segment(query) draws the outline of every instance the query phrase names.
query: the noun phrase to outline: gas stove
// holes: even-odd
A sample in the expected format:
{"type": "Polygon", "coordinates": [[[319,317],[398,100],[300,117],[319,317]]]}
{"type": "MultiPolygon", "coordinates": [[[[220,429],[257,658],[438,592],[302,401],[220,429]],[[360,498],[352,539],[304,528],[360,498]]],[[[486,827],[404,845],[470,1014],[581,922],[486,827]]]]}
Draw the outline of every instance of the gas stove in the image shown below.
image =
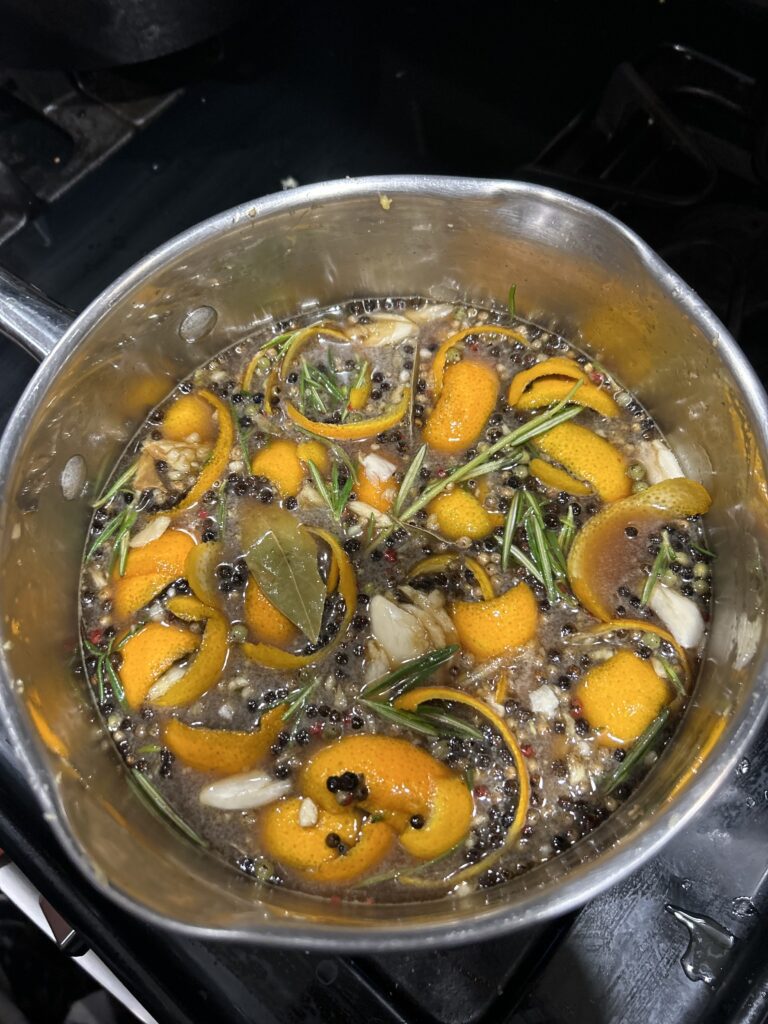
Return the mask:
{"type": "MultiPolygon", "coordinates": [[[[768,32],[764,8],[747,0],[719,4],[638,4],[613,25],[600,4],[539,4],[535,12],[515,12],[469,41],[463,24],[437,24],[418,6],[401,5],[349,23],[338,11],[297,6],[253,18],[228,37],[148,66],[88,74],[0,72],[0,262],[76,311],[134,261],[171,235],[223,208],[292,185],[351,175],[424,172],[519,178],[557,186],[603,206],[631,225],[692,285],[727,324],[767,382],[768,131],[761,57],[768,32]]],[[[70,923],[83,947],[95,952],[155,1020],[183,1024],[199,1021],[372,1022],[379,1024],[573,1024],[587,1018],[608,1024],[763,1021],[768,1015],[768,968],[762,950],[762,916],[768,908],[768,733],[761,737],[708,807],[645,868],[574,914],[489,943],[448,950],[373,957],[323,956],[193,940],[159,932],[109,904],[72,868],[41,817],[0,725],[0,844],[23,874],[70,923]]],[[[0,421],[4,423],[35,367],[27,355],[1,342],[0,421]]]]}

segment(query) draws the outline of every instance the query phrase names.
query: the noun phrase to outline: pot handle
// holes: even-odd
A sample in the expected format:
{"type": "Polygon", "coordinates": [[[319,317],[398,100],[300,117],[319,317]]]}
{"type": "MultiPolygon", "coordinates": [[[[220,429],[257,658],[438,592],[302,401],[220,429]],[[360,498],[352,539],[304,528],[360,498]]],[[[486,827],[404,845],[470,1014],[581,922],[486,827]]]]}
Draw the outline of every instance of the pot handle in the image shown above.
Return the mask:
{"type": "Polygon", "coordinates": [[[42,361],[56,346],[74,319],[74,315],[45,296],[37,289],[0,267],[0,330],[37,360],[42,361]]]}

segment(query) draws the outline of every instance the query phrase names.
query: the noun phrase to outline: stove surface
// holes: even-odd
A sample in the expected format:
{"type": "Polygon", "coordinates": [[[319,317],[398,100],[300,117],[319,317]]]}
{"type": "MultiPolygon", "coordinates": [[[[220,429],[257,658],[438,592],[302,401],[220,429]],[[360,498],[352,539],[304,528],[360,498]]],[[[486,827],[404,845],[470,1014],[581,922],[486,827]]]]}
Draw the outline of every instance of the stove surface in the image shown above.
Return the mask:
{"type": "MultiPolygon", "coordinates": [[[[178,231],[224,208],[296,183],[362,174],[429,172],[529,179],[572,191],[616,213],[649,241],[728,323],[763,379],[767,379],[768,278],[764,274],[768,252],[768,126],[759,53],[768,33],[759,6],[737,1],[708,6],[639,4],[614,25],[599,6],[546,3],[485,28],[484,41],[466,46],[460,25],[436,25],[417,5],[400,5],[373,23],[299,5],[255,19],[229,37],[160,65],[89,78],[0,75],[0,262],[77,311],[134,261],[178,231]],[[62,104],[86,109],[88,149],[60,113],[62,104]],[[719,32],[721,12],[728,12],[730,32],[719,32]],[[54,107],[29,98],[55,95],[54,107]],[[546,37],[547,47],[525,44],[546,37]]],[[[452,950],[361,958],[328,957],[192,941],[158,933],[106,903],[68,863],[39,814],[0,725],[0,844],[160,1021],[413,1022],[420,1024],[568,1024],[586,1019],[605,1024],[762,1021],[768,1013],[768,971],[761,955],[762,917],[768,908],[768,733],[761,738],[704,812],[641,871],[573,915],[487,944],[452,950]]],[[[4,424],[35,366],[30,357],[0,342],[0,423],[4,424]]]]}

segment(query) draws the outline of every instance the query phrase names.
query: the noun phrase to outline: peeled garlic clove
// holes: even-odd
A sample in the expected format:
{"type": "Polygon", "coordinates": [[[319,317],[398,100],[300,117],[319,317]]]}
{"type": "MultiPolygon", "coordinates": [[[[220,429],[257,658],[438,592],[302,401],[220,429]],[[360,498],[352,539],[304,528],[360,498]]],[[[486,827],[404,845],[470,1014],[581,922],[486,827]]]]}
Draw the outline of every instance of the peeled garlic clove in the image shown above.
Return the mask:
{"type": "Polygon", "coordinates": [[[370,453],[361,459],[361,464],[367,477],[374,483],[385,483],[393,476],[396,470],[396,466],[392,463],[380,456],[374,453],[370,453]]]}
{"type": "Polygon", "coordinates": [[[435,320],[445,318],[453,314],[456,308],[455,304],[447,303],[441,303],[437,304],[429,304],[421,308],[407,311],[407,318],[420,325],[429,323],[435,320]]]}
{"type": "Polygon", "coordinates": [[[385,528],[392,525],[392,520],[388,515],[376,509],[367,503],[356,500],[348,503],[347,508],[353,512],[359,519],[366,523],[369,521],[372,515],[376,527],[385,528]]]}
{"type": "Polygon", "coordinates": [[[176,683],[184,676],[187,670],[186,662],[179,664],[175,664],[156,680],[147,694],[147,701],[151,702],[161,697],[176,683]]]}
{"type": "Polygon", "coordinates": [[[531,709],[534,713],[550,716],[554,714],[559,708],[559,702],[554,690],[545,684],[534,690],[529,693],[529,700],[531,709]]]}
{"type": "Polygon", "coordinates": [[[432,647],[428,634],[420,622],[403,607],[397,605],[380,595],[376,595],[370,600],[369,613],[371,625],[371,632],[383,649],[391,665],[397,665],[428,652],[432,647]]]}
{"type": "Polygon", "coordinates": [[[287,794],[292,788],[292,784],[284,780],[277,780],[267,775],[247,772],[226,777],[206,786],[200,791],[199,800],[203,805],[218,809],[231,811],[256,809],[271,803],[287,794]]]}
{"type": "Polygon", "coordinates": [[[298,822],[301,827],[308,828],[316,826],[319,819],[319,812],[317,806],[311,798],[307,797],[301,800],[299,807],[298,816],[298,822]]]}
{"type": "Polygon", "coordinates": [[[370,318],[371,322],[366,324],[354,324],[346,332],[352,340],[370,347],[387,344],[394,345],[416,335],[418,328],[408,317],[391,314],[371,314],[370,318]]]}
{"type": "Polygon", "coordinates": [[[157,515],[150,519],[149,523],[132,537],[129,542],[129,547],[134,548],[138,548],[143,547],[163,535],[171,523],[171,517],[164,515],[157,515]]]}
{"type": "Polygon", "coordinates": [[[368,683],[386,674],[390,671],[390,665],[389,660],[382,646],[374,639],[369,639],[366,644],[364,682],[368,683]]]}
{"type": "Polygon", "coordinates": [[[701,641],[704,631],[704,621],[696,603],[673,589],[662,585],[656,585],[649,602],[651,608],[682,647],[687,648],[696,648],[701,641]]]}
{"type": "Polygon", "coordinates": [[[669,479],[684,477],[682,469],[673,452],[661,440],[653,440],[642,445],[639,457],[646,469],[646,475],[649,483],[654,484],[669,479]]]}

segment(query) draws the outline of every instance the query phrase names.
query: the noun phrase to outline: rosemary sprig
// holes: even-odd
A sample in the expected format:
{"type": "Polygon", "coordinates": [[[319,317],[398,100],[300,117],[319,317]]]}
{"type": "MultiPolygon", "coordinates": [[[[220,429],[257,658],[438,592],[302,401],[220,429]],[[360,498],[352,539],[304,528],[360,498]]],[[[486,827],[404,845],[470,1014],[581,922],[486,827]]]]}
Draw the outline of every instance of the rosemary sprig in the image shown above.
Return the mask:
{"type": "Polygon", "coordinates": [[[441,665],[448,661],[459,650],[458,645],[454,644],[430,652],[422,656],[405,662],[396,669],[366,684],[361,691],[361,697],[366,698],[381,697],[386,695],[388,699],[399,696],[431,674],[441,665]]]}
{"type": "Polygon", "coordinates": [[[672,684],[678,696],[681,697],[686,697],[686,689],[678,673],[668,660],[662,656],[657,655],[659,661],[667,677],[672,684]]]}
{"type": "Polygon", "coordinates": [[[520,520],[520,515],[521,495],[520,491],[516,491],[512,500],[506,516],[502,541],[501,564],[502,571],[507,571],[509,564],[514,535],[520,520]]]}
{"type": "Polygon", "coordinates": [[[713,552],[702,546],[692,543],[691,547],[698,552],[714,559],[718,556],[713,552]]]}
{"type": "Polygon", "coordinates": [[[509,315],[513,317],[516,315],[516,284],[512,284],[509,289],[508,296],[508,300],[507,304],[509,315]]]}
{"type": "Polygon", "coordinates": [[[557,539],[558,546],[564,557],[567,558],[576,533],[575,519],[573,509],[570,505],[565,519],[561,518],[561,527],[557,539]]]}
{"type": "MultiPolygon", "coordinates": [[[[112,690],[113,695],[121,706],[125,707],[125,695],[123,686],[118,674],[111,662],[111,656],[114,650],[114,639],[110,640],[106,648],[99,647],[90,642],[84,635],[81,640],[87,652],[97,658],[96,671],[99,703],[103,703],[105,696],[105,687],[108,682],[112,690]]],[[[117,645],[118,649],[122,647],[129,637],[139,630],[134,630],[117,645]]]]}
{"type": "MultiPolygon", "coordinates": [[[[450,485],[459,483],[478,475],[477,470],[496,460],[497,453],[516,447],[520,448],[535,437],[577,416],[582,410],[580,406],[565,407],[583,382],[577,381],[564,398],[544,412],[534,417],[514,431],[501,437],[487,449],[426,488],[417,499],[401,512],[400,519],[407,525],[412,518],[450,485]]],[[[379,533],[372,543],[376,547],[393,532],[396,526],[392,525],[379,533]]]]}
{"type": "Polygon", "coordinates": [[[315,486],[328,507],[335,521],[340,522],[343,511],[355,484],[355,478],[351,475],[347,475],[343,483],[341,481],[338,463],[334,462],[329,481],[323,480],[321,473],[313,461],[309,459],[307,464],[315,486]]]}
{"type": "Polygon", "coordinates": [[[669,568],[674,558],[674,550],[671,545],[667,531],[662,529],[662,539],[659,551],[655,558],[648,578],[645,583],[641,597],[641,606],[645,607],[648,603],[659,580],[669,568]]]}
{"type": "Polygon", "coordinates": [[[315,691],[320,682],[320,678],[315,678],[293,694],[289,696],[288,705],[282,717],[283,721],[287,721],[302,710],[311,694],[315,691]]]}
{"type": "Polygon", "coordinates": [[[656,740],[669,719],[670,712],[668,708],[664,708],[654,720],[648,726],[635,743],[624,759],[613,772],[602,781],[600,789],[604,795],[608,795],[612,792],[627,778],[656,740]]]}
{"type": "Polygon", "coordinates": [[[413,458],[402,480],[393,505],[393,512],[395,516],[398,516],[405,502],[417,480],[425,459],[427,451],[427,445],[423,444],[419,449],[413,458]]]}
{"type": "Polygon", "coordinates": [[[544,586],[544,577],[535,563],[529,559],[523,551],[515,545],[510,545],[510,556],[540,583],[544,586]]]}
{"type": "Polygon", "coordinates": [[[167,818],[178,829],[194,842],[203,847],[207,847],[208,843],[189,826],[172,808],[144,773],[138,771],[131,771],[128,776],[136,786],[148,799],[155,810],[159,811],[161,815],[167,818]]]}
{"type": "Polygon", "coordinates": [[[541,524],[536,516],[529,513],[525,518],[525,530],[531,555],[541,574],[546,592],[548,601],[553,605],[558,600],[559,594],[555,586],[551,554],[541,524]]]}
{"type": "Polygon", "coordinates": [[[293,339],[294,335],[299,332],[296,330],[291,330],[276,336],[259,347],[258,353],[265,353],[273,348],[277,349],[277,354],[280,358],[288,346],[293,339]]]}
{"type": "Polygon", "coordinates": [[[225,530],[227,518],[227,511],[226,490],[222,481],[219,486],[216,505],[215,519],[220,533],[225,530]]]}
{"type": "Polygon", "coordinates": [[[392,723],[425,735],[435,737],[440,736],[440,729],[420,715],[416,713],[395,708],[391,705],[381,701],[361,699],[361,703],[364,707],[388,721],[392,723]]]}
{"type": "Polygon", "coordinates": [[[419,716],[425,719],[449,736],[456,736],[467,739],[482,741],[484,737],[483,732],[470,723],[463,720],[440,708],[428,706],[422,706],[419,710],[419,716]]]}
{"type": "Polygon", "coordinates": [[[118,492],[122,490],[135,474],[138,468],[138,460],[126,469],[99,499],[92,503],[91,507],[97,509],[107,504],[115,497],[118,492]]]}
{"type": "Polygon", "coordinates": [[[127,505],[109,521],[92,542],[86,553],[86,561],[90,560],[98,549],[107,541],[114,538],[114,544],[110,568],[114,563],[115,559],[120,557],[120,574],[123,575],[129,535],[137,517],[137,510],[131,505],[127,505]],[[121,555],[121,549],[125,550],[121,555]]]}
{"type": "Polygon", "coordinates": [[[250,464],[249,441],[256,428],[252,427],[246,431],[240,425],[238,412],[234,407],[230,407],[231,414],[239,448],[240,448],[241,456],[247,470],[250,470],[250,464]]]}

